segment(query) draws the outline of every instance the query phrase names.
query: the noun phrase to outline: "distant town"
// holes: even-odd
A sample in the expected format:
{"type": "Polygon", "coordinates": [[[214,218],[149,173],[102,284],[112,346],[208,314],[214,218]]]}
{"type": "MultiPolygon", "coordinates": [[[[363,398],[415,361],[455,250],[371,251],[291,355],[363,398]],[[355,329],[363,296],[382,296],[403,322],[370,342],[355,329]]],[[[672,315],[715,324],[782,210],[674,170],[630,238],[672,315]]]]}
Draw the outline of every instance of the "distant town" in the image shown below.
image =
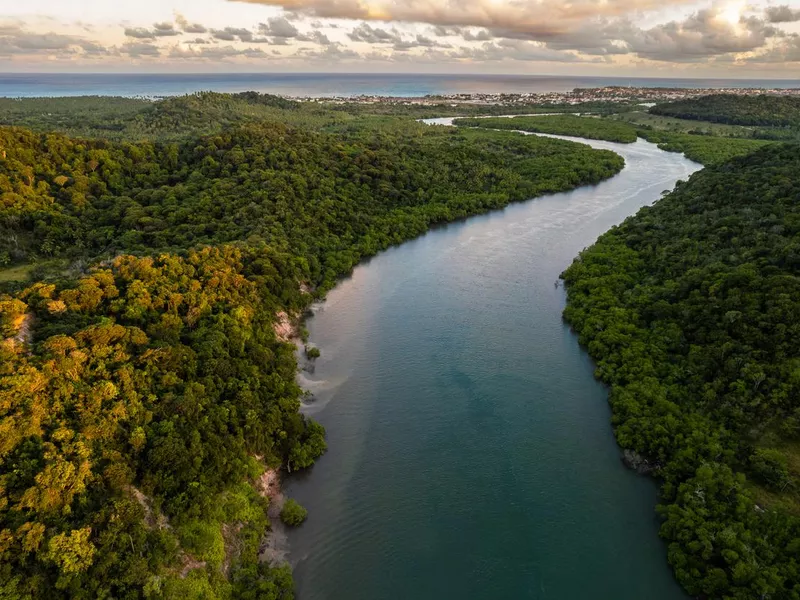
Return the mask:
{"type": "Polygon", "coordinates": [[[656,87],[650,88],[609,86],[600,88],[577,88],[569,92],[519,93],[490,94],[486,93],[466,93],[439,95],[429,95],[418,97],[405,97],[370,95],[323,97],[290,97],[294,100],[330,104],[378,104],[382,103],[397,105],[503,105],[560,104],[572,104],[577,105],[590,102],[650,103],[670,101],[712,94],[732,94],[742,96],[765,94],[791,96],[800,96],[800,88],[787,89],[741,88],[670,88],[656,87]]]}

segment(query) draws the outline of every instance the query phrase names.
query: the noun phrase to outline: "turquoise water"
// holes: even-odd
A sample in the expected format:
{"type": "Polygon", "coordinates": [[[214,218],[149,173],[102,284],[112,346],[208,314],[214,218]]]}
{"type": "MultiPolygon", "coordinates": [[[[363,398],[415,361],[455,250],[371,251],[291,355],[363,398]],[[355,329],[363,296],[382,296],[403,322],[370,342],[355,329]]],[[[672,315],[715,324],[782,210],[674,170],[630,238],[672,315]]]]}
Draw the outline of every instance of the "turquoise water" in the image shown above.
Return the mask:
{"type": "Polygon", "coordinates": [[[283,95],[324,97],[331,96],[383,95],[412,97],[434,94],[485,93],[567,92],[577,88],[617,86],[684,88],[792,88],[800,86],[798,79],[766,80],[667,78],[493,75],[369,74],[347,73],[188,73],[152,74],[128,73],[0,73],[0,97],[63,96],[89,95],[142,96],[148,97],[178,95],[202,91],[232,92],[253,91],[283,95]]]}
{"type": "Polygon", "coordinates": [[[286,491],[310,509],[309,520],[288,538],[300,600],[460,599],[669,600],[684,598],[668,567],[654,509],[657,500],[655,483],[624,468],[610,428],[606,390],[592,378],[593,366],[561,319],[565,299],[563,289],[554,285],[561,271],[601,233],[650,202],[700,166],[641,140],[632,146],[591,141],[592,146],[615,149],[628,163],[622,174],[600,185],[538,199],[438,229],[373,258],[334,289],[308,322],[311,340],[323,350],[313,374],[306,374],[303,382],[318,399],[306,410],[327,427],[330,450],[309,473],[288,479],[286,491]]]}

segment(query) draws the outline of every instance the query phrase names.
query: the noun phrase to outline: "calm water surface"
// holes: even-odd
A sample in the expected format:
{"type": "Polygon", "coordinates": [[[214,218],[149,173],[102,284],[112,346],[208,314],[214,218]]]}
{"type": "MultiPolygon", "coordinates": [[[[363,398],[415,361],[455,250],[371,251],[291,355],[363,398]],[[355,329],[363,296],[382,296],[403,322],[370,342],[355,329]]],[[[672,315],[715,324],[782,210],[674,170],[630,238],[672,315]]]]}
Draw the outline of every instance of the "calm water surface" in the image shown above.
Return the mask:
{"type": "Polygon", "coordinates": [[[656,485],[623,467],[612,435],[606,390],[592,378],[592,364],[560,317],[566,297],[554,284],[562,270],[603,232],[657,198],[700,166],[641,140],[632,146],[592,141],[591,146],[613,149],[627,159],[624,172],[601,185],[537,199],[438,229],[383,253],[362,266],[332,291],[308,323],[311,339],[323,350],[314,373],[303,382],[318,398],[307,411],[327,427],[330,450],[311,472],[288,480],[287,491],[310,510],[309,520],[289,538],[300,600],[462,599],[673,600],[684,598],[666,563],[665,548],[657,536],[656,485]]]}
{"type": "Polygon", "coordinates": [[[254,91],[283,95],[324,97],[331,96],[383,95],[392,96],[421,96],[433,94],[486,93],[566,92],[578,87],[626,86],[704,88],[733,87],[795,88],[800,86],[798,79],[766,80],[609,77],[486,75],[311,73],[175,73],[171,74],[103,73],[0,73],[0,96],[11,97],[97,95],[154,97],[186,94],[201,91],[233,92],[254,91]]]}

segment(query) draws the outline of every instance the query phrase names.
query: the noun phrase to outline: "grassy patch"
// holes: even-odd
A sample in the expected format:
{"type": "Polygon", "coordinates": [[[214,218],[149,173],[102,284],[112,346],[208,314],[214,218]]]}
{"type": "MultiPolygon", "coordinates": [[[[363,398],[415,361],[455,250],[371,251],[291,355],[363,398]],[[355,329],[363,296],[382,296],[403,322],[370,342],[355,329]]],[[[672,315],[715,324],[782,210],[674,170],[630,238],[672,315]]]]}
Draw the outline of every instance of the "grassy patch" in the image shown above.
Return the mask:
{"type": "Polygon", "coordinates": [[[653,114],[640,111],[632,111],[614,115],[609,118],[641,128],[674,133],[680,133],[711,137],[776,140],[783,140],[790,141],[798,139],[798,131],[785,128],[762,126],[751,126],[727,124],[698,120],[691,120],[653,114]]]}
{"type": "Polygon", "coordinates": [[[11,267],[0,269],[0,282],[10,282],[25,281],[29,280],[31,271],[37,265],[33,264],[23,264],[21,265],[16,265],[11,267]]]}

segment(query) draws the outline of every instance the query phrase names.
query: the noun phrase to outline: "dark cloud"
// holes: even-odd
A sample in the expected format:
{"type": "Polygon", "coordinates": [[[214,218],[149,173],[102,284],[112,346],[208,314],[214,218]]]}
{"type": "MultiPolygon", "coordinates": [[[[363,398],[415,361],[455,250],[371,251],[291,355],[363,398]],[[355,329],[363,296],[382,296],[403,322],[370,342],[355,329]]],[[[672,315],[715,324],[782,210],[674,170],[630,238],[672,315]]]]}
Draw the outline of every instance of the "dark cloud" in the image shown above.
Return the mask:
{"type": "Polygon", "coordinates": [[[773,23],[787,23],[800,21],[800,9],[793,9],[787,5],[782,5],[780,6],[768,7],[765,11],[765,16],[768,22],[773,23]]]}
{"type": "Polygon", "coordinates": [[[125,28],[124,31],[125,36],[138,39],[155,39],[155,34],[151,31],[141,27],[135,28],[125,28]]]}
{"type": "Polygon", "coordinates": [[[270,39],[255,36],[253,32],[245,28],[227,27],[221,30],[212,29],[211,32],[213,38],[224,41],[240,41],[248,43],[271,43],[270,39]]]}
{"type": "Polygon", "coordinates": [[[405,51],[415,48],[449,48],[453,47],[449,44],[437,42],[431,38],[418,34],[412,39],[396,41],[393,45],[394,50],[405,51]]]}
{"type": "Polygon", "coordinates": [[[228,28],[225,30],[211,30],[212,36],[213,38],[224,41],[237,41],[238,39],[237,35],[227,30],[228,28]]]}
{"type": "Polygon", "coordinates": [[[432,29],[433,35],[440,37],[445,37],[458,36],[462,34],[462,28],[460,27],[434,26],[432,29]]]}
{"type": "Polygon", "coordinates": [[[79,36],[68,35],[51,32],[45,33],[31,32],[18,25],[1,25],[0,30],[0,55],[7,56],[19,54],[27,54],[48,53],[57,51],[61,54],[80,54],[96,56],[109,54],[109,50],[100,44],[79,36]]]}
{"type": "Polygon", "coordinates": [[[303,41],[310,42],[322,45],[330,45],[332,42],[326,35],[319,31],[313,31],[308,34],[302,34],[298,35],[296,39],[299,41],[303,41]]]}
{"type": "Polygon", "coordinates": [[[378,27],[374,28],[367,23],[362,23],[351,31],[347,36],[353,41],[360,42],[364,42],[372,44],[387,43],[397,43],[402,42],[402,38],[396,30],[389,31],[378,27]]]}
{"type": "Polygon", "coordinates": [[[172,23],[165,22],[161,23],[155,23],[152,30],[141,27],[126,27],[124,30],[124,34],[128,37],[139,39],[154,39],[158,37],[171,37],[181,35],[182,32],[175,29],[172,23]]]}
{"type": "Polygon", "coordinates": [[[260,23],[258,27],[259,32],[264,35],[276,38],[284,38],[288,39],[297,37],[299,33],[298,29],[284,17],[274,17],[269,19],[266,23],[260,23]]]}
{"type": "Polygon", "coordinates": [[[467,41],[489,41],[497,37],[485,29],[478,30],[476,33],[471,30],[467,29],[462,31],[462,35],[463,39],[467,41]]]}
{"type": "Polygon", "coordinates": [[[176,30],[173,23],[167,22],[163,22],[161,23],[155,23],[153,26],[153,34],[157,37],[168,37],[180,35],[181,31],[176,30]]]}

